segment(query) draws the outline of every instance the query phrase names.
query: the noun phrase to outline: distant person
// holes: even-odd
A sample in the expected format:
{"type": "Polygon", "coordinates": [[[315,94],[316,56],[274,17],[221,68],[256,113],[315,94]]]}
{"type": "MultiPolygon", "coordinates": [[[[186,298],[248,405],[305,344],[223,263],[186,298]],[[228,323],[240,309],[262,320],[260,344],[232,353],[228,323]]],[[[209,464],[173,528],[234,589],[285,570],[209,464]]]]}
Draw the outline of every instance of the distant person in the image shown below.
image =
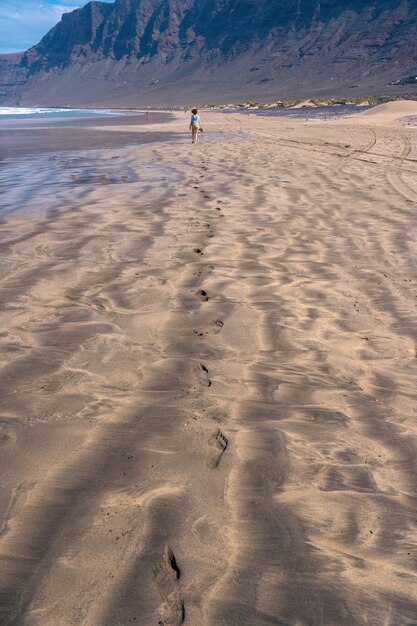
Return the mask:
{"type": "Polygon", "coordinates": [[[197,108],[193,108],[191,112],[192,112],[191,120],[190,125],[190,129],[192,132],[192,142],[193,144],[197,143],[198,139],[198,133],[201,128],[201,124],[200,119],[197,108]]]}

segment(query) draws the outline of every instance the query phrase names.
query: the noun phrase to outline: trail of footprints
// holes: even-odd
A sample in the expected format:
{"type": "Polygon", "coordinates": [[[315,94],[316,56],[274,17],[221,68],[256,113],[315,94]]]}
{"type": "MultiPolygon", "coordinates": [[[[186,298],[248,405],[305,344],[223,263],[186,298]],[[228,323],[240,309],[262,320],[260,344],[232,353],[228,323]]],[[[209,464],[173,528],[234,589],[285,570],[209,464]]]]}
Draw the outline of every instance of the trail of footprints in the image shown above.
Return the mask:
{"type": "MultiPolygon", "coordinates": [[[[159,618],[158,625],[163,626],[176,626],[182,624],[185,618],[185,609],[183,596],[181,592],[180,581],[181,573],[172,549],[166,544],[160,561],[154,567],[152,572],[154,584],[161,599],[161,603],[157,610],[159,618]]],[[[218,427],[207,440],[208,450],[205,459],[205,464],[208,469],[215,470],[219,465],[228,445],[228,440],[218,427]]],[[[210,388],[212,384],[208,369],[202,362],[193,367],[198,386],[210,388]]],[[[194,334],[199,338],[203,338],[205,334],[211,334],[220,332],[224,325],[221,319],[217,318],[211,322],[211,328],[204,333],[194,330],[194,334]]],[[[201,302],[207,302],[209,298],[208,292],[199,287],[194,293],[201,302]]],[[[213,229],[209,223],[204,223],[208,238],[214,238],[213,229]]],[[[200,191],[205,199],[209,200],[210,196],[195,184],[194,189],[200,191]]],[[[194,247],[193,253],[200,256],[204,254],[202,248],[194,247]]],[[[216,206],[217,217],[225,217],[220,206],[216,206]]],[[[200,278],[202,272],[198,271],[193,274],[200,278]]],[[[214,266],[208,265],[207,269],[213,272],[214,266]]],[[[222,200],[218,200],[216,204],[221,204],[222,200]]],[[[204,171],[208,168],[203,166],[204,171]]]]}
{"type": "MultiPolygon", "coordinates": [[[[181,573],[172,549],[166,544],[161,558],[152,571],[153,581],[160,597],[161,603],[157,610],[159,618],[158,625],[163,626],[174,626],[182,624],[185,618],[185,612],[184,601],[180,586],[180,579],[181,573]]],[[[207,440],[208,450],[205,460],[205,465],[210,469],[216,469],[219,465],[228,445],[228,440],[218,427],[207,440]]],[[[212,384],[207,367],[203,363],[199,363],[194,369],[198,385],[209,388],[212,384]]],[[[204,333],[195,330],[194,334],[200,338],[206,334],[219,333],[224,324],[222,320],[216,318],[211,324],[211,328],[204,333]]],[[[203,288],[199,288],[194,292],[201,302],[206,302],[210,299],[208,293],[203,288]]],[[[207,238],[213,238],[214,234],[211,224],[204,223],[207,238]]],[[[212,198],[203,190],[199,190],[198,181],[195,181],[194,189],[200,191],[204,199],[209,200],[212,198]]],[[[215,207],[217,218],[225,218],[220,205],[215,207]]],[[[196,255],[203,256],[204,252],[201,248],[197,247],[192,250],[196,255]]],[[[206,269],[210,271],[214,271],[214,266],[208,265],[206,269]]],[[[203,272],[198,271],[193,274],[199,278],[203,272]]],[[[203,165],[201,170],[206,171],[208,166],[203,165]]],[[[223,200],[218,200],[216,204],[221,204],[223,200]]],[[[182,198],[188,194],[180,194],[182,198]]],[[[199,225],[198,220],[195,225],[199,225]]],[[[200,178],[205,177],[201,174],[200,178]]]]}

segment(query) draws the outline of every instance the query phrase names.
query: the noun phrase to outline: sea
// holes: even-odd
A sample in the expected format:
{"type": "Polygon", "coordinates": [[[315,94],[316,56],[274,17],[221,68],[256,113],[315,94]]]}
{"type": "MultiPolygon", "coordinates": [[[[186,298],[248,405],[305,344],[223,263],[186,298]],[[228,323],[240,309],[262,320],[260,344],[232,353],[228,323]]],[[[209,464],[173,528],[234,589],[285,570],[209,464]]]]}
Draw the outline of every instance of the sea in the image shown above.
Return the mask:
{"type": "Polygon", "coordinates": [[[125,115],[133,112],[125,111],[106,110],[94,109],[53,108],[37,107],[0,107],[0,120],[21,119],[38,119],[43,120],[54,119],[63,120],[67,119],[100,118],[111,116],[125,115]]]}

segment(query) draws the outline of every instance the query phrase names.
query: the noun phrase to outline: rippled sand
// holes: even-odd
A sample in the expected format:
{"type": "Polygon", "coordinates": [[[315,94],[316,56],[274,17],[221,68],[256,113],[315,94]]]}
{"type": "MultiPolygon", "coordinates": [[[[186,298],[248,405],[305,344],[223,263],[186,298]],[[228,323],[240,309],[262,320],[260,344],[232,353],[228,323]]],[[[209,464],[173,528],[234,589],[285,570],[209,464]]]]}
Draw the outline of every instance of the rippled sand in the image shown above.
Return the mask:
{"type": "MultiPolygon", "coordinates": [[[[10,214],[0,226],[1,455],[0,616],[1,625],[48,626],[96,626],[178,624],[193,626],[340,625],[415,626],[417,611],[416,545],[417,457],[416,393],[417,129],[397,117],[414,112],[392,105],[378,113],[328,122],[202,113],[206,133],[196,147],[184,141],[37,156],[38,184],[31,180],[27,161],[19,163],[27,173],[25,195],[9,195],[10,214]],[[12,214],[20,201],[25,211],[12,214]]],[[[166,129],[175,133],[186,127],[189,118],[178,114],[166,129]]]]}

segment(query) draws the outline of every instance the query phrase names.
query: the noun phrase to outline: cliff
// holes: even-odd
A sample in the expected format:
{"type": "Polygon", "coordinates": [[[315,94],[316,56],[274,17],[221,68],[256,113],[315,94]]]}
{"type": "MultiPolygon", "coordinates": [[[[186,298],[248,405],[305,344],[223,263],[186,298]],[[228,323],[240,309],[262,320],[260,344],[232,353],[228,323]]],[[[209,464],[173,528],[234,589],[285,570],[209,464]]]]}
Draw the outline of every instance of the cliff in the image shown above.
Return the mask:
{"type": "Polygon", "coordinates": [[[218,102],[228,100],[371,95],[417,89],[414,85],[394,86],[389,84],[417,71],[417,2],[413,0],[274,0],[118,0],[113,4],[94,2],[63,16],[61,21],[35,46],[18,57],[0,56],[0,103],[125,106],[189,103],[193,101],[218,102]]]}

